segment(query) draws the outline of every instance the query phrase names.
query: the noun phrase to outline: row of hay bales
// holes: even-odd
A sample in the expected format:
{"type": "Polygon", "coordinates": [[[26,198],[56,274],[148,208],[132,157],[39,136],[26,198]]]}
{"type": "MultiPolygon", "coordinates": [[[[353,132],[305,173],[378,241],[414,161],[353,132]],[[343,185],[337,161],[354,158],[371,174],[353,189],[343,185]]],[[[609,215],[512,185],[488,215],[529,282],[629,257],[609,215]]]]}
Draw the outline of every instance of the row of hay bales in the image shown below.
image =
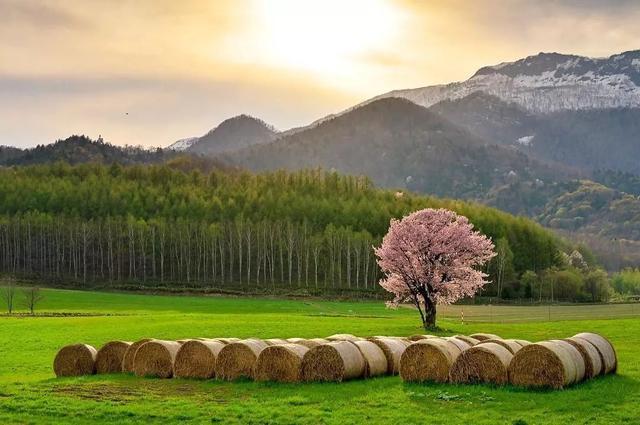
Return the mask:
{"type": "Polygon", "coordinates": [[[217,338],[211,339],[203,338],[173,341],[153,339],[145,339],[134,342],[120,341],[111,341],[98,350],[89,345],[79,344],[63,347],[58,353],[54,361],[54,370],[57,376],[75,376],[124,372],[142,376],[165,378],[171,377],[231,380],[246,378],[262,381],[294,382],[309,381],[337,381],[390,374],[398,374],[401,356],[412,342],[407,338],[378,336],[366,339],[347,334],[336,334],[326,338],[258,339],[217,338]]]}
{"type": "Polygon", "coordinates": [[[489,383],[499,385],[509,384],[526,387],[543,387],[559,389],[597,376],[617,372],[617,356],[612,344],[605,338],[595,333],[581,333],[562,340],[552,340],[535,343],[516,339],[503,339],[496,335],[480,333],[467,336],[459,336],[441,338],[430,335],[420,335],[411,337],[415,342],[408,347],[403,354],[400,363],[400,374],[403,380],[415,382],[435,381],[463,384],[476,383],[489,383]]]}
{"type": "Polygon", "coordinates": [[[211,339],[203,338],[174,341],[147,339],[134,342],[114,341],[108,343],[98,350],[86,344],[71,345],[60,349],[54,361],[54,370],[57,376],[74,376],[94,374],[126,372],[139,376],[191,378],[230,380],[246,378],[262,381],[292,382],[313,381],[340,381],[357,378],[399,374],[406,381],[422,382],[427,381],[463,383],[487,382],[500,385],[508,383],[523,386],[541,386],[560,388],[602,374],[615,372],[617,365],[615,350],[606,339],[596,334],[583,333],[564,340],[553,340],[532,344],[527,341],[505,339],[489,334],[460,335],[444,338],[428,335],[417,335],[409,338],[380,336],[365,339],[348,334],[336,334],[326,338],[256,339],[218,338],[211,339]]]}

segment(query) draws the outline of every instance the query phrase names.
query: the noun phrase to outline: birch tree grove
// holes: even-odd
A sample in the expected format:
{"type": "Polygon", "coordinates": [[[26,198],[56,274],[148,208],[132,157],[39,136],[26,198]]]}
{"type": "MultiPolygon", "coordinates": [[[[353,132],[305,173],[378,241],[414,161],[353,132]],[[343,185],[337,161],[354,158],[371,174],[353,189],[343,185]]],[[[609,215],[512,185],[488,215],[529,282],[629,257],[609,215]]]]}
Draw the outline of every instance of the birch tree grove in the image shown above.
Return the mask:
{"type": "Polygon", "coordinates": [[[389,221],[423,208],[446,208],[465,216],[482,232],[497,241],[503,239],[513,255],[501,256],[501,267],[489,267],[492,281],[503,269],[504,285],[512,285],[527,269],[537,273],[561,264],[557,255],[559,244],[552,234],[531,221],[476,204],[430,197],[379,189],[366,177],[342,175],[317,169],[292,172],[277,171],[255,174],[232,170],[200,170],[197,162],[182,161],[160,165],[134,166],[87,164],[72,166],[61,163],[37,166],[0,168],[0,274],[47,284],[53,282],[81,286],[207,288],[230,288],[234,291],[308,288],[315,291],[379,291],[380,271],[372,252],[389,228],[389,221]]]}
{"type": "Polygon", "coordinates": [[[255,222],[236,220],[213,224],[181,220],[172,221],[154,220],[147,222],[130,218],[110,218],[87,221],[75,218],[52,217],[46,215],[28,214],[0,220],[0,273],[24,278],[71,282],[83,285],[98,283],[133,284],[145,286],[215,287],[260,288],[269,289],[276,286],[322,288],[329,287],[376,290],[376,271],[366,265],[374,262],[372,247],[377,241],[370,234],[332,226],[310,237],[307,223],[299,224],[291,222],[255,222]],[[284,253],[284,267],[276,267],[277,252],[284,253]],[[338,234],[342,244],[334,243],[338,234]],[[331,273],[342,276],[339,281],[331,273]],[[324,255],[332,249],[333,256],[324,255]]]}

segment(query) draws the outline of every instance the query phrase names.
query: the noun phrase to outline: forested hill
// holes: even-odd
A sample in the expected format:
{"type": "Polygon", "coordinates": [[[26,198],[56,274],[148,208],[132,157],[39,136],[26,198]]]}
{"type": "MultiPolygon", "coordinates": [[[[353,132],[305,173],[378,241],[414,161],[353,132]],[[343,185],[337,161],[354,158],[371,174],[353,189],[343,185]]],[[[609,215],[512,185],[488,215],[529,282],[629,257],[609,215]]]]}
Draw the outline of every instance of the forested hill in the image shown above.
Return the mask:
{"type": "Polygon", "coordinates": [[[95,162],[107,164],[115,163],[124,164],[139,164],[160,163],[176,157],[180,154],[171,150],[155,149],[146,149],[134,146],[127,146],[123,147],[110,144],[100,139],[93,140],[85,136],[74,135],[47,145],[40,145],[36,147],[27,149],[21,149],[4,146],[0,147],[0,165],[29,165],[49,163],[61,161],[71,164],[77,164],[91,162],[95,162]]]}
{"type": "Polygon", "coordinates": [[[390,219],[425,207],[448,208],[467,216],[482,231],[507,247],[509,266],[518,275],[527,270],[539,271],[557,264],[561,244],[553,234],[531,221],[476,204],[378,189],[367,178],[344,176],[323,171],[275,172],[260,174],[214,171],[207,175],[197,171],[184,172],[165,165],[139,166],[53,164],[0,170],[0,227],[2,272],[84,282],[170,282],[201,286],[279,284],[360,288],[374,288],[379,276],[371,248],[387,231],[390,219]]]}

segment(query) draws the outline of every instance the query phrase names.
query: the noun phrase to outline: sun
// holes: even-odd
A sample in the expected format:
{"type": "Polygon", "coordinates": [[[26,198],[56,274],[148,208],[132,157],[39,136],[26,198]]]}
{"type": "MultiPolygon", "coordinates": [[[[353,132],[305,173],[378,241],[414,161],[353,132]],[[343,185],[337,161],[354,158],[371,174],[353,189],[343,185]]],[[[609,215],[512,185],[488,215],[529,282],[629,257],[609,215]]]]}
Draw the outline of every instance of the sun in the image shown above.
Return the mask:
{"type": "Polygon", "coordinates": [[[259,32],[263,38],[260,43],[262,49],[261,56],[273,65],[308,71],[329,76],[335,76],[356,72],[358,65],[372,55],[392,47],[394,33],[398,30],[399,13],[390,1],[380,0],[323,0],[315,1],[277,0],[255,0],[259,32]]]}

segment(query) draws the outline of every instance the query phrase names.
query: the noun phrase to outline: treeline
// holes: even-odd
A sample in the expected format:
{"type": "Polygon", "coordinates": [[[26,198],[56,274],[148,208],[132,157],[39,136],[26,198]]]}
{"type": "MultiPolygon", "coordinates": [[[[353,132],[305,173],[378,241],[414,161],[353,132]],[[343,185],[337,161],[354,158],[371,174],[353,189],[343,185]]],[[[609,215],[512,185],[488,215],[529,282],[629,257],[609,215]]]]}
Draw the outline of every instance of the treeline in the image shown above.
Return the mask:
{"type": "Polygon", "coordinates": [[[101,282],[137,282],[144,286],[170,286],[175,283],[185,287],[252,287],[266,289],[283,285],[288,287],[361,289],[376,290],[379,273],[371,247],[376,241],[368,232],[328,226],[321,232],[314,232],[306,222],[300,224],[289,221],[249,221],[239,220],[214,223],[158,219],[148,221],[118,217],[90,220],[32,213],[0,219],[0,269],[4,272],[16,276],[82,284],[101,282]]]}
{"type": "Polygon", "coordinates": [[[551,233],[528,219],[513,216],[478,204],[420,196],[409,193],[376,189],[368,178],[341,175],[320,170],[255,174],[233,171],[203,173],[183,160],[178,165],[120,166],[59,164],[0,169],[0,227],[1,273],[78,282],[104,282],[199,286],[256,285],[375,289],[379,273],[370,249],[387,231],[390,219],[423,208],[448,208],[468,217],[479,230],[498,241],[506,254],[499,268],[492,264],[488,269],[493,278],[507,270],[517,279],[527,270],[538,272],[561,264],[559,250],[568,248],[551,233]]]}

